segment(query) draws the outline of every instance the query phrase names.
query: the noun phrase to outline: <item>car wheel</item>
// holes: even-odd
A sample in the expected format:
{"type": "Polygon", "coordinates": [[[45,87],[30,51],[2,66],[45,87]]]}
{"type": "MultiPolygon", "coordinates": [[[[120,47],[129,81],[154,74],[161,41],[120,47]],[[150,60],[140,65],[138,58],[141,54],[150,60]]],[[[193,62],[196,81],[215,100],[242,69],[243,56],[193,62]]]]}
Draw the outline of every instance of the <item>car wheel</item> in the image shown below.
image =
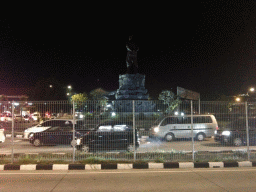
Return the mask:
{"type": "Polygon", "coordinates": [[[234,146],[238,147],[242,145],[242,139],[240,138],[234,138],[233,142],[234,146]]]}
{"type": "Polygon", "coordinates": [[[129,144],[127,147],[127,151],[130,152],[134,152],[135,150],[134,145],[133,144],[129,144]]]}
{"type": "Polygon", "coordinates": [[[35,139],[33,143],[35,145],[33,146],[39,147],[41,145],[41,141],[39,139],[35,139]]]}
{"type": "Polygon", "coordinates": [[[168,133],[167,135],[166,133],[165,140],[165,141],[170,142],[175,140],[175,137],[173,133],[168,133]]]}
{"type": "Polygon", "coordinates": [[[196,136],[196,140],[199,141],[203,141],[205,138],[206,137],[204,133],[198,133],[196,136]]]}
{"type": "Polygon", "coordinates": [[[88,153],[90,150],[88,145],[83,145],[82,147],[82,151],[86,153],[88,153]]]}

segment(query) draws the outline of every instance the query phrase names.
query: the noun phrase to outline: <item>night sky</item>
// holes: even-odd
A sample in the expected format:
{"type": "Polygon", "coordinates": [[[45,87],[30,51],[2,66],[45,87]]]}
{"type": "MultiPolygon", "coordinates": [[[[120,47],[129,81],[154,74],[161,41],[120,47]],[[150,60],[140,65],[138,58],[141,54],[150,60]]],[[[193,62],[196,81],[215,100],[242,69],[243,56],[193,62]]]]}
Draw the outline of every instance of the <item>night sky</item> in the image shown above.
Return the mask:
{"type": "Polygon", "coordinates": [[[107,14],[99,11],[93,15],[88,14],[65,13],[40,14],[12,17],[5,16],[0,19],[0,87],[6,88],[25,87],[33,87],[40,78],[54,78],[64,85],[71,84],[76,92],[89,92],[94,89],[100,87],[108,91],[113,91],[119,88],[119,74],[126,73],[126,45],[129,35],[133,35],[135,42],[139,45],[138,60],[139,72],[146,75],[146,88],[151,96],[157,99],[158,94],[166,88],[176,93],[176,86],[178,86],[201,93],[202,99],[214,98],[214,96],[223,94],[229,96],[247,92],[249,86],[256,86],[256,45],[256,1],[244,0],[240,1],[209,1],[174,4],[170,7],[165,7],[160,15],[152,9],[141,17],[137,16],[124,20],[115,15],[111,18],[107,14]]]}

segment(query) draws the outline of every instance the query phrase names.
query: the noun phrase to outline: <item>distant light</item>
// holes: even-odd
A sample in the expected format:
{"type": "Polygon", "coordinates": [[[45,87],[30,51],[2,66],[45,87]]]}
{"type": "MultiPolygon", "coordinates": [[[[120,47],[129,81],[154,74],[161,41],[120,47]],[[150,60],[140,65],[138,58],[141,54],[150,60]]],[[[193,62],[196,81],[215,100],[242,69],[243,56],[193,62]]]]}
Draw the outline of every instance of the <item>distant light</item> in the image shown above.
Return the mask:
{"type": "Polygon", "coordinates": [[[241,100],[238,96],[236,99],[237,102],[240,102],[241,100]]]}
{"type": "Polygon", "coordinates": [[[70,93],[67,93],[67,95],[70,95],[70,93]]]}
{"type": "Polygon", "coordinates": [[[50,85],[48,86],[51,88],[54,86],[50,85]]]}
{"type": "Polygon", "coordinates": [[[20,104],[18,103],[14,103],[15,106],[18,106],[20,104]]]}
{"type": "Polygon", "coordinates": [[[33,103],[28,103],[28,105],[33,105],[33,103]]]}
{"type": "Polygon", "coordinates": [[[251,89],[250,87],[250,91],[253,92],[256,90],[252,87],[251,89]]]}
{"type": "Polygon", "coordinates": [[[109,105],[108,103],[107,107],[111,107],[110,103],[109,105]]]}
{"type": "Polygon", "coordinates": [[[114,112],[112,112],[112,117],[116,116],[116,113],[114,112]]]}
{"type": "Polygon", "coordinates": [[[70,85],[69,84],[68,89],[72,89],[72,86],[70,85]]]}
{"type": "Polygon", "coordinates": [[[185,113],[181,112],[181,116],[184,116],[184,114],[185,113]]]}
{"type": "Polygon", "coordinates": [[[180,114],[176,111],[176,112],[173,113],[176,115],[180,114]]]}

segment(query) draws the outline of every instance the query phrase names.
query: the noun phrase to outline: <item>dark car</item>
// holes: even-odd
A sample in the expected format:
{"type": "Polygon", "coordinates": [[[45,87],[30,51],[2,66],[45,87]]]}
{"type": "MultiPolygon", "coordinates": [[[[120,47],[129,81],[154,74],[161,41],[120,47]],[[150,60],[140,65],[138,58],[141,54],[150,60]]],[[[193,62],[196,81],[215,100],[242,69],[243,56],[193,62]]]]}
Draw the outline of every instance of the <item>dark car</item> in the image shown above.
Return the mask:
{"type": "MultiPolygon", "coordinates": [[[[37,147],[43,145],[59,145],[57,144],[64,145],[70,145],[72,140],[73,140],[73,128],[71,127],[62,127],[58,126],[56,127],[52,127],[46,130],[41,132],[33,133],[32,134],[29,139],[30,143],[37,147]]],[[[79,132],[75,131],[75,139],[78,138],[80,138],[82,134],[79,132]]]]}
{"type": "Polygon", "coordinates": [[[130,122],[108,121],[98,125],[94,130],[89,131],[80,138],[77,139],[77,146],[76,146],[78,150],[82,150],[85,152],[89,152],[90,150],[117,149],[125,149],[129,151],[133,151],[136,148],[139,147],[139,139],[137,130],[135,130],[135,146],[134,148],[134,144],[133,135],[134,135],[132,122],[130,122]]]}
{"type": "MultiPolygon", "coordinates": [[[[247,144],[247,140],[246,123],[246,119],[239,119],[232,122],[223,128],[219,130],[217,130],[217,132],[214,137],[215,141],[219,142],[222,144],[228,144],[236,146],[240,146],[245,145],[247,144]]],[[[256,143],[256,118],[249,118],[248,120],[249,140],[249,144],[251,145],[255,145],[256,143]]]]}

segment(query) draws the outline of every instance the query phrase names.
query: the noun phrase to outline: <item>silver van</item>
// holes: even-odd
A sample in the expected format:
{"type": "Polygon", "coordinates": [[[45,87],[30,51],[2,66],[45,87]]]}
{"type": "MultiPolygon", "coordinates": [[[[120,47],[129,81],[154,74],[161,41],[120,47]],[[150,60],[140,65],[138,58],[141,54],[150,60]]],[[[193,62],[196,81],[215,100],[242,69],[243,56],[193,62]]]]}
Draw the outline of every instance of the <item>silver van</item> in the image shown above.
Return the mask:
{"type": "Polygon", "coordinates": [[[176,139],[177,138],[191,138],[192,130],[192,124],[193,126],[193,136],[196,140],[201,141],[203,141],[206,137],[210,137],[214,136],[214,131],[218,129],[218,125],[216,119],[214,115],[193,115],[193,125],[191,122],[191,115],[188,115],[184,116],[169,116],[155,123],[153,127],[152,128],[152,135],[157,138],[163,139],[166,141],[172,141],[176,139]]]}

